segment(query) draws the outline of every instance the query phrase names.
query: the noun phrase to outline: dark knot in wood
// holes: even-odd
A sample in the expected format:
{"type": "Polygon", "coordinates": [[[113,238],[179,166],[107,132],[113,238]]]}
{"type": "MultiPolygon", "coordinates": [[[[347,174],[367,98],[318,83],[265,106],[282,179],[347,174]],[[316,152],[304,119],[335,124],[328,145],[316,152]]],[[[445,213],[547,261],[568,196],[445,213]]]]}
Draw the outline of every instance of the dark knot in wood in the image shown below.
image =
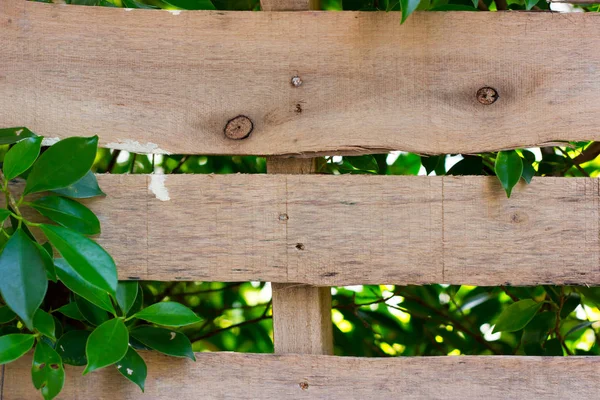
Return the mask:
{"type": "Polygon", "coordinates": [[[499,97],[499,95],[497,91],[493,88],[489,87],[483,87],[478,90],[476,95],[478,102],[479,102],[484,105],[490,105],[497,101],[499,97]]]}
{"type": "Polygon", "coordinates": [[[226,137],[233,140],[240,140],[248,138],[253,130],[253,123],[251,119],[243,115],[240,115],[228,121],[225,127],[224,132],[226,137]]]}

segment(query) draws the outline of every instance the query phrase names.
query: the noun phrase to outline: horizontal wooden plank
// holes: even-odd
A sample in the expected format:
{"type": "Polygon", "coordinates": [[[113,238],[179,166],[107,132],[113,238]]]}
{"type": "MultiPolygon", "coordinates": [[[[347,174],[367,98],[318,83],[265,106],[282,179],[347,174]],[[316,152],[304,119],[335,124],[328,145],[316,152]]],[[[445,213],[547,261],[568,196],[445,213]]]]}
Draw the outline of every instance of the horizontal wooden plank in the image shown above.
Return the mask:
{"type": "Polygon", "coordinates": [[[495,177],[454,177],[283,175],[99,175],[99,181],[108,197],[85,202],[100,216],[103,232],[98,241],[116,258],[121,279],[224,281],[264,281],[313,284],[318,286],[364,284],[421,284],[436,283],[486,285],[583,284],[600,285],[599,180],[591,178],[535,178],[530,185],[519,183],[508,200],[495,177]]]}
{"type": "MultiPolygon", "coordinates": [[[[598,390],[597,372],[600,367],[600,357],[544,357],[478,356],[439,357],[363,358],[305,355],[266,355],[231,353],[198,353],[196,362],[175,359],[151,353],[144,353],[149,372],[145,393],[126,380],[113,368],[82,377],[80,368],[67,368],[67,385],[59,399],[123,399],[178,399],[182,400],[213,399],[383,399],[567,399],[596,398],[598,390]]],[[[35,399],[36,395],[30,379],[31,357],[27,357],[7,366],[2,396],[4,400],[35,399]]]]}
{"type": "Polygon", "coordinates": [[[98,134],[103,146],[145,153],[294,155],[379,153],[397,149],[422,153],[471,153],[570,140],[600,140],[597,119],[600,97],[600,15],[593,13],[564,15],[553,13],[486,13],[440,12],[416,13],[402,26],[397,12],[233,12],[132,10],[54,5],[11,0],[0,5],[0,127],[25,125],[50,139],[74,135],[98,134]],[[242,114],[253,122],[230,127],[234,135],[243,136],[239,130],[254,126],[249,139],[229,140],[223,132],[228,121],[242,114]],[[497,89],[500,98],[492,105],[481,105],[475,95],[482,86],[497,89]],[[297,75],[302,83],[298,88],[290,82],[297,75]]]}

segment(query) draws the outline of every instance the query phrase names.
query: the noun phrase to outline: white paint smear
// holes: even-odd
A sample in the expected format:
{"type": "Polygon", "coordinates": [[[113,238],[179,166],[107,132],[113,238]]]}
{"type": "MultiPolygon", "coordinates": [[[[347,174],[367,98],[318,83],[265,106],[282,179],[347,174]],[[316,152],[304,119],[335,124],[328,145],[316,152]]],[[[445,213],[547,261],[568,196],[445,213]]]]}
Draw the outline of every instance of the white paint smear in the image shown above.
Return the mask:
{"type": "Polygon", "coordinates": [[[126,370],[128,375],[132,375],[134,371],[132,369],[128,368],[126,370]]]}
{"type": "Polygon", "coordinates": [[[55,144],[62,139],[59,138],[57,137],[55,138],[44,138],[42,141],[42,145],[45,146],[51,146],[55,144]]]}
{"type": "Polygon", "coordinates": [[[176,333],[174,332],[170,332],[171,336],[170,340],[174,340],[176,336],[176,333]]]}
{"type": "Polygon", "coordinates": [[[149,190],[153,193],[158,200],[163,201],[169,201],[170,199],[168,191],[165,185],[166,175],[155,175],[151,175],[151,181],[149,186],[149,190]]]}
{"type": "Polygon", "coordinates": [[[135,153],[152,154],[172,154],[165,150],[159,148],[157,144],[151,143],[142,144],[137,141],[129,140],[125,140],[124,142],[112,143],[105,144],[107,148],[122,150],[135,153]]]}
{"type": "Polygon", "coordinates": [[[181,14],[181,10],[166,10],[170,13],[175,16],[179,15],[181,14]]]}

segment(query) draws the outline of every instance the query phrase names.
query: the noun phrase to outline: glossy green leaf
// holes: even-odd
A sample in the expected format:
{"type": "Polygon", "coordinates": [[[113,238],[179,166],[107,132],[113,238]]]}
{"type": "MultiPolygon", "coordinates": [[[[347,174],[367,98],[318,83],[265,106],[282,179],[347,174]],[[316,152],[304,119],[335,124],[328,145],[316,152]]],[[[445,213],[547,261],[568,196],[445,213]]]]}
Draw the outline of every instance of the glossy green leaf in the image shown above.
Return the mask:
{"type": "Polygon", "coordinates": [[[581,298],[579,294],[577,293],[572,293],[565,299],[564,303],[560,312],[560,318],[563,319],[567,318],[580,304],[581,302],[581,298]]]}
{"type": "Polygon", "coordinates": [[[56,341],[55,329],[55,325],[54,318],[44,310],[38,309],[34,315],[33,324],[34,329],[46,336],[56,341]]]}
{"type": "Polygon", "coordinates": [[[42,154],[32,168],[28,178],[24,193],[26,194],[44,191],[64,188],[75,183],[85,176],[92,166],[96,155],[98,140],[97,136],[89,138],[73,137],[64,139],[55,144],[42,154]]]}
{"type": "Polygon", "coordinates": [[[127,317],[131,316],[138,312],[143,308],[144,300],[144,296],[142,288],[139,282],[137,283],[138,287],[137,295],[135,299],[135,300],[130,309],[127,313],[127,317]]]}
{"type": "Polygon", "coordinates": [[[120,308],[124,315],[128,313],[132,307],[138,295],[138,282],[132,281],[122,281],[118,283],[116,300],[120,308]]]}
{"type": "Polygon", "coordinates": [[[195,361],[195,356],[192,350],[191,344],[188,338],[182,333],[163,328],[148,326],[140,326],[131,331],[131,336],[143,344],[152,349],[171,356],[180,357],[186,357],[195,361]]]}
{"type": "Polygon", "coordinates": [[[420,0],[400,0],[401,6],[402,16],[401,23],[404,23],[406,20],[417,8],[419,6],[420,0]]]}
{"type": "Polygon", "coordinates": [[[16,314],[7,306],[0,306],[0,324],[4,324],[9,322],[15,319],[16,318],[16,314]]]}
{"type": "Polygon", "coordinates": [[[0,129],[0,145],[4,145],[13,144],[18,142],[24,139],[37,136],[28,129],[24,127],[15,127],[13,128],[6,128],[0,129]]]}
{"type": "Polygon", "coordinates": [[[30,330],[33,326],[33,317],[36,311],[41,304],[46,293],[48,284],[43,255],[35,244],[22,230],[18,229],[8,241],[0,255],[0,293],[6,303],[22,320],[30,330]]]}
{"type": "Polygon", "coordinates": [[[56,311],[61,313],[69,318],[80,321],[84,321],[85,319],[83,315],[81,313],[76,303],[74,301],[63,306],[56,310],[56,311]]]}
{"type": "Polygon", "coordinates": [[[47,242],[40,246],[37,242],[35,246],[39,249],[43,259],[44,259],[44,263],[48,280],[50,280],[56,283],[57,281],[56,271],[55,269],[53,257],[53,250],[51,244],[47,242]]]}
{"type": "Polygon", "coordinates": [[[116,367],[121,374],[126,378],[137,385],[144,392],[147,373],[147,368],[146,364],[140,355],[130,346],[126,354],[116,365],[116,367]]]}
{"type": "Polygon", "coordinates": [[[84,375],[96,370],[113,364],[121,360],[127,352],[129,347],[129,334],[127,328],[121,319],[116,318],[108,321],[99,326],[92,332],[87,341],[86,348],[86,355],[88,363],[83,373],[84,375]]]}
{"type": "Polygon", "coordinates": [[[426,170],[427,175],[428,175],[433,171],[434,171],[437,166],[445,157],[439,156],[422,156],[421,158],[421,162],[423,166],[426,170]]]}
{"type": "Polygon", "coordinates": [[[10,180],[15,178],[31,167],[39,155],[43,138],[38,136],[36,137],[32,137],[22,140],[13,146],[6,154],[3,165],[3,171],[6,179],[10,180]]]}
{"type": "Polygon", "coordinates": [[[2,225],[11,214],[11,213],[8,209],[2,208],[0,208],[0,226],[2,226],[2,225]]]}
{"type": "Polygon", "coordinates": [[[73,330],[65,333],[56,343],[56,349],[63,361],[67,364],[77,366],[82,366],[87,364],[87,360],[85,351],[87,342],[91,332],[82,330],[73,330]]]}
{"type": "Polygon", "coordinates": [[[50,346],[41,340],[37,343],[33,358],[33,363],[31,373],[33,383],[35,388],[41,391],[42,396],[46,400],[54,399],[61,391],[65,382],[65,372],[62,360],[59,354],[50,346]]]}
{"type": "Polygon", "coordinates": [[[531,299],[527,299],[516,302],[505,308],[498,318],[494,328],[494,332],[514,332],[523,329],[533,318],[542,306],[544,303],[539,303],[531,299]]]}
{"type": "Polygon", "coordinates": [[[35,339],[35,335],[25,334],[7,334],[9,335],[0,336],[0,365],[11,362],[19,358],[29,351],[33,347],[35,339]]]}
{"type": "Polygon", "coordinates": [[[100,325],[105,322],[110,318],[107,312],[101,308],[93,304],[82,297],[75,294],[75,301],[79,310],[84,318],[92,325],[96,326],[100,325]]]}
{"type": "Polygon", "coordinates": [[[183,326],[193,324],[198,322],[201,320],[193,311],[181,304],[174,302],[159,302],[148,307],[135,314],[134,317],[140,319],[160,325],[175,327],[183,326]]]}
{"type": "Polygon", "coordinates": [[[77,231],[85,235],[94,235],[100,233],[100,222],[94,213],[82,204],[70,199],[58,196],[45,196],[28,204],[35,209],[41,214],[64,227],[77,231]]]}
{"type": "Polygon", "coordinates": [[[521,158],[515,150],[511,150],[509,151],[502,151],[498,153],[495,165],[495,171],[498,178],[506,192],[508,198],[510,197],[513,187],[518,183],[523,171],[523,163],[521,158]]]}
{"type": "Polygon", "coordinates": [[[52,190],[53,192],[64,196],[76,199],[81,199],[90,198],[98,196],[105,196],[105,194],[100,188],[96,176],[92,171],[88,171],[88,173],[82,178],[73,184],[61,189],[52,190]]]}
{"type": "Polygon", "coordinates": [[[556,338],[548,340],[545,344],[544,351],[544,356],[550,356],[554,357],[559,356],[563,356],[564,354],[562,346],[560,342],[557,338],[556,338]]]}
{"type": "Polygon", "coordinates": [[[93,241],[78,233],[63,227],[42,224],[41,229],[48,239],[72,268],[86,281],[90,284],[106,291],[110,294],[116,297],[117,277],[117,270],[113,259],[103,248],[93,241]]]}
{"type": "Polygon", "coordinates": [[[107,292],[97,287],[90,284],[86,281],[62,258],[55,259],[55,264],[58,278],[63,282],[63,284],[73,292],[84,298],[93,304],[111,313],[115,314],[115,309],[107,292]]]}

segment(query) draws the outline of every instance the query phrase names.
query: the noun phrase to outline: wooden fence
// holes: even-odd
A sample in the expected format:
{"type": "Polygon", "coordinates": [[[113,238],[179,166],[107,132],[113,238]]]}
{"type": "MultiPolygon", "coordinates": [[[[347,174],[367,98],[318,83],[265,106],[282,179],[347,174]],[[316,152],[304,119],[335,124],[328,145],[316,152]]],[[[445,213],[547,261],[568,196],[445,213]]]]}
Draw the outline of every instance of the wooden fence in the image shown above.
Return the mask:
{"type": "MultiPolygon", "coordinates": [[[[14,0],[0,0],[0,126],[26,126],[50,139],[96,132],[104,146],[144,153],[267,155],[269,175],[189,176],[98,176],[108,198],[87,203],[100,217],[104,231],[99,240],[116,259],[121,279],[229,281],[272,281],[275,355],[202,353],[195,364],[146,353],[150,371],[145,395],[108,369],[84,379],[77,368],[70,368],[62,399],[177,399],[242,398],[254,399],[523,398],[596,398],[599,358],[451,357],[371,359],[332,356],[330,286],[352,284],[420,284],[523,285],[546,284],[600,285],[600,187],[597,179],[535,178],[531,185],[519,185],[508,200],[494,177],[300,176],[315,171],[315,154],[363,154],[402,150],[423,153],[470,153],[578,140],[599,140],[600,14],[418,12],[402,26],[396,13],[331,12],[295,12],[315,5],[309,0],[262,1],[265,12],[174,12],[51,5],[14,0]],[[482,87],[494,87],[500,98],[489,106],[475,95],[482,87]],[[195,226],[202,226],[202,235],[193,235],[195,226]]],[[[0,369],[1,400],[28,399],[38,396],[29,381],[29,358],[0,369]]]]}

